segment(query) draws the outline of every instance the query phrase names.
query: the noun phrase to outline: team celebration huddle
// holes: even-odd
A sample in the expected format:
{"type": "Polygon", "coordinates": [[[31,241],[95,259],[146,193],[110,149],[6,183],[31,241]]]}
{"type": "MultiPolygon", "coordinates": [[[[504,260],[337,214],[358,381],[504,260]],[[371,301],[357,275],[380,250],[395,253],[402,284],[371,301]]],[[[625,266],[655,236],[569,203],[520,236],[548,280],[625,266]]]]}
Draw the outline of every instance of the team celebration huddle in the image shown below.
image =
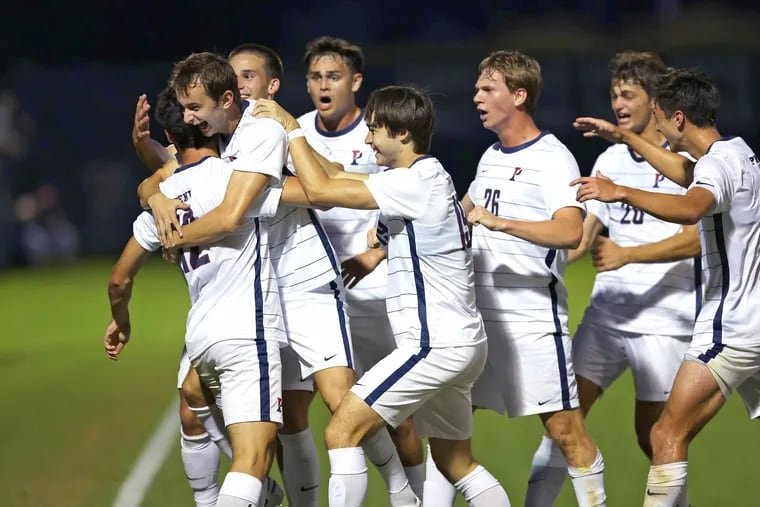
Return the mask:
{"type": "Polygon", "coordinates": [[[577,130],[612,143],[597,159],[590,176],[582,178],[574,156],[559,139],[533,122],[542,84],[540,62],[518,51],[494,51],[473,67],[474,113],[498,139],[484,150],[465,195],[458,195],[448,171],[430,151],[435,125],[434,107],[426,91],[407,86],[388,86],[371,91],[363,108],[355,103],[364,68],[363,50],[347,41],[324,35],[307,44],[304,59],[307,89],[316,109],[296,118],[273,100],[282,84],[283,64],[276,52],[257,43],[238,46],[226,57],[196,52],[174,65],[166,87],[151,107],[146,96],[138,98],[133,139],[139,157],[153,172],[137,189],[144,210],[112,272],[109,284],[111,316],[103,344],[109,358],[116,360],[129,340],[131,287],[143,261],[158,249],[184,273],[191,301],[178,379],[182,463],[197,507],[316,506],[325,495],[331,507],[367,506],[368,466],[375,467],[387,485],[387,505],[451,507],[458,493],[473,507],[509,507],[509,494],[471,451],[473,411],[490,409],[510,417],[536,415],[545,432],[530,468],[525,506],[552,507],[569,476],[579,507],[606,506],[603,453],[584,423],[593,403],[630,367],[635,387],[635,428],[639,446],[652,463],[640,496],[626,505],[688,506],[688,445],[737,389],[752,419],[760,417],[760,333],[760,315],[749,302],[760,299],[760,160],[740,137],[721,137],[715,123],[720,98],[714,80],[699,71],[670,68],[654,53],[625,51],[610,60],[610,100],[616,123],[589,117],[573,119],[577,130]],[[590,252],[597,272],[590,301],[572,341],[569,332],[565,267],[590,252]],[[332,415],[320,440],[312,437],[308,410],[317,393],[332,415]],[[328,449],[330,484],[320,484],[318,446],[328,449]],[[149,132],[149,112],[164,129],[166,140],[149,132]],[[219,486],[220,454],[232,460],[219,486]],[[282,486],[268,476],[274,461],[281,470],[282,486]]]}

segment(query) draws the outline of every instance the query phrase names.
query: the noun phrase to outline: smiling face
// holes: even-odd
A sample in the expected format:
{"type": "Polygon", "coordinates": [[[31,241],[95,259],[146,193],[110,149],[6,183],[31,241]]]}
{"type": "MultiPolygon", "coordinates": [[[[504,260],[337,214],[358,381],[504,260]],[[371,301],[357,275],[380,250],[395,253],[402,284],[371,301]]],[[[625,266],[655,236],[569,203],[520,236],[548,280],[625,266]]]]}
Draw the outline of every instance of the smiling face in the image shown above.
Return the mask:
{"type": "Polygon", "coordinates": [[[354,73],[342,57],[332,54],[328,54],[316,57],[310,62],[307,74],[307,90],[320,117],[325,123],[336,124],[345,117],[353,114],[356,107],[354,93],[358,91],[361,85],[362,77],[361,73],[354,73]]]}
{"type": "Polygon", "coordinates": [[[403,146],[402,140],[404,135],[394,136],[390,135],[386,127],[378,126],[374,121],[374,114],[373,117],[367,120],[368,133],[365,139],[365,143],[369,145],[375,153],[378,165],[393,168],[397,167],[398,155],[401,153],[403,146]]]}
{"type": "Polygon", "coordinates": [[[226,91],[218,101],[213,100],[206,92],[202,85],[196,84],[183,91],[177,89],[177,99],[183,107],[184,122],[197,126],[204,136],[209,137],[217,133],[228,134],[227,129],[228,121],[225,113],[225,109],[234,105],[232,91],[226,91]]]}
{"type": "MultiPolygon", "coordinates": [[[[238,78],[238,86],[242,99],[248,99],[273,98],[274,93],[276,92],[274,80],[270,79],[266,72],[266,63],[265,59],[257,54],[250,52],[242,52],[236,54],[228,60],[233,68],[238,78]]],[[[276,87],[279,88],[279,82],[276,87]]]]}
{"type": "Polygon", "coordinates": [[[649,96],[643,88],[643,87],[630,81],[618,81],[612,83],[610,94],[611,106],[616,117],[618,126],[638,134],[643,132],[652,119],[652,102],[649,96]]]}

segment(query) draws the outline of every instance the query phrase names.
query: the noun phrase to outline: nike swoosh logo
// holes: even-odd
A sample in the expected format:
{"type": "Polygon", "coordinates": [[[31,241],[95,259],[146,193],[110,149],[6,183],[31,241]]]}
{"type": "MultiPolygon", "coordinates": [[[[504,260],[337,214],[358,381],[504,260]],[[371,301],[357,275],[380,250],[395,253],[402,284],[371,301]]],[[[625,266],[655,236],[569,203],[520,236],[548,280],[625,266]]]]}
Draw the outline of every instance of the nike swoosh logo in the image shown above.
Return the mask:
{"type": "Polygon", "coordinates": [[[386,465],[390,462],[393,457],[393,454],[391,454],[386,461],[381,464],[375,464],[376,467],[382,467],[386,465]]]}
{"type": "Polygon", "coordinates": [[[547,403],[552,400],[546,400],[544,401],[540,401],[539,400],[538,405],[541,406],[547,403]]]}
{"type": "Polygon", "coordinates": [[[319,484],[316,485],[308,487],[304,487],[302,486],[300,487],[300,491],[304,492],[308,491],[313,490],[319,487],[319,484]]]}
{"type": "Polygon", "coordinates": [[[650,496],[666,496],[667,494],[668,493],[664,493],[652,492],[651,489],[647,489],[647,495],[650,496]]]}
{"type": "Polygon", "coordinates": [[[325,356],[324,359],[324,361],[328,361],[337,356],[337,354],[334,354],[330,356],[325,356]]]}

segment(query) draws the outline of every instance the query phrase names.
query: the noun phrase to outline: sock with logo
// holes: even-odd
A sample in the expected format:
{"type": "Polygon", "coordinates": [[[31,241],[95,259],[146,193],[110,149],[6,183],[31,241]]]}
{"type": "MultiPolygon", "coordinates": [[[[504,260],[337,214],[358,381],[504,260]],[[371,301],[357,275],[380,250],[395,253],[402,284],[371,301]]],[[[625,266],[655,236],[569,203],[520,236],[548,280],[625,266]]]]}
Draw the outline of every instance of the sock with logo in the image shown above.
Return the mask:
{"type": "Polygon", "coordinates": [[[393,442],[386,428],[382,427],[373,434],[365,438],[362,442],[362,447],[366,455],[381,475],[385,481],[390,495],[391,505],[394,507],[415,506],[417,502],[417,498],[410,485],[393,442]]]}
{"type": "Polygon", "coordinates": [[[647,480],[647,487],[645,494],[644,507],[687,507],[688,503],[686,491],[687,481],[687,461],[658,465],[651,466],[649,472],[647,480]]]}
{"type": "Polygon", "coordinates": [[[319,471],[319,460],[318,453],[311,430],[308,426],[305,430],[294,434],[278,434],[282,449],[282,476],[289,504],[301,507],[318,507],[319,503],[320,480],[319,471]]]}

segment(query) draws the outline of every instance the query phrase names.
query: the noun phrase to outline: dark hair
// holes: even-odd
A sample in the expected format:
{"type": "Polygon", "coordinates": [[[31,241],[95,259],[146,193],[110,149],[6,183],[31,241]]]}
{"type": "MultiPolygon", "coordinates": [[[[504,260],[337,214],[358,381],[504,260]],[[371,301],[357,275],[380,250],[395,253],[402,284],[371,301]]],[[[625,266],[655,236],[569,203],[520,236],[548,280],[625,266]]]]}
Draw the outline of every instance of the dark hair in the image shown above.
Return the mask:
{"type": "Polygon", "coordinates": [[[501,50],[493,52],[481,61],[478,67],[478,76],[485,71],[490,72],[497,71],[501,73],[508,89],[512,93],[521,88],[526,90],[527,97],[524,103],[525,108],[529,113],[535,108],[541,91],[542,83],[541,68],[537,60],[518,51],[511,51],[501,50]]]}
{"type": "Polygon", "coordinates": [[[387,86],[370,92],[366,106],[366,119],[379,127],[385,127],[390,135],[396,136],[407,130],[413,145],[414,152],[420,154],[427,153],[430,148],[435,122],[435,117],[432,103],[427,93],[421,90],[406,86],[387,86]]]}
{"type": "Polygon", "coordinates": [[[178,150],[182,150],[190,148],[197,148],[205,146],[216,146],[217,141],[215,137],[207,137],[203,135],[199,129],[195,126],[185,123],[183,116],[183,106],[178,102],[175,90],[171,86],[167,86],[158,96],[155,115],[156,119],[168,134],[178,150]]]}
{"type": "Polygon", "coordinates": [[[651,97],[655,94],[655,88],[660,77],[667,71],[667,67],[660,56],[653,52],[631,51],[623,51],[615,55],[609,62],[609,68],[611,72],[611,79],[613,85],[618,82],[629,82],[641,86],[647,94],[651,97]]]}
{"type": "Polygon", "coordinates": [[[194,53],[174,65],[170,80],[170,84],[178,94],[187,94],[189,88],[199,85],[203,86],[207,95],[215,101],[219,100],[226,91],[232,91],[236,103],[241,103],[237,81],[237,77],[233,69],[227,61],[219,55],[208,52],[194,53]]]}
{"type": "Polygon", "coordinates": [[[276,78],[281,80],[284,73],[284,68],[283,63],[279,55],[272,49],[263,45],[255,43],[244,43],[234,48],[228,55],[228,60],[241,53],[248,53],[257,55],[264,59],[264,67],[267,74],[267,79],[272,79],[276,78]]]}
{"type": "Polygon", "coordinates": [[[715,82],[706,74],[700,71],[681,69],[671,69],[659,80],[655,94],[655,101],[669,119],[678,110],[682,111],[686,118],[697,127],[702,128],[714,126],[720,103],[720,96],[715,82]]]}
{"type": "Polygon", "coordinates": [[[330,36],[322,36],[312,40],[306,45],[304,57],[304,63],[308,69],[310,65],[316,58],[327,55],[335,55],[341,57],[348,67],[355,73],[362,73],[364,66],[364,56],[361,48],[357,45],[352,44],[346,40],[330,36]]]}

